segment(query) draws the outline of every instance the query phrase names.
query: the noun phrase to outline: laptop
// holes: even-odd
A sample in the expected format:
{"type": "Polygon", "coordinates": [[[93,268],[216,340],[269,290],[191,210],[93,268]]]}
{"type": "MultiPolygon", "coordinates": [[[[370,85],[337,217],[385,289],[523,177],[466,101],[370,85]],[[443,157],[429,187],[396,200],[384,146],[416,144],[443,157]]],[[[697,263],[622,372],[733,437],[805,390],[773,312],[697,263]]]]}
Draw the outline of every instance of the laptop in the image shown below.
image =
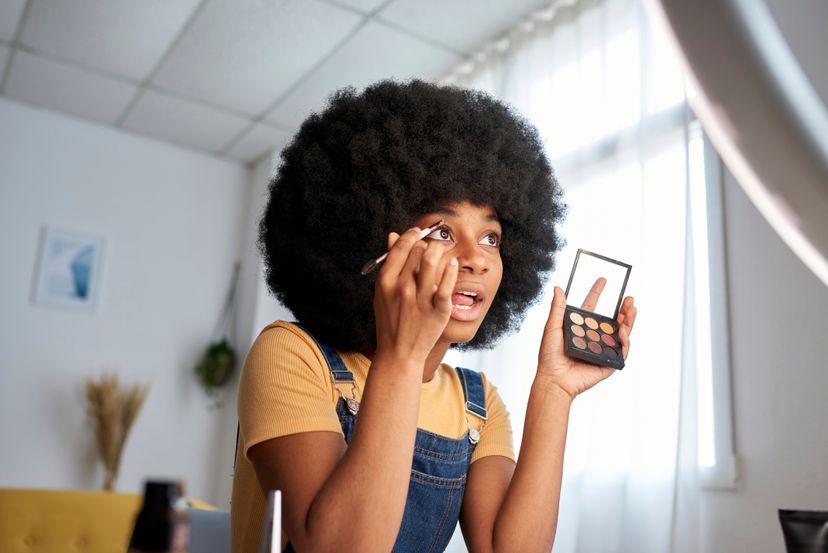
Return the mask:
{"type": "Polygon", "coordinates": [[[259,553],[280,553],[282,536],[281,525],[281,491],[271,491],[268,493],[267,504],[261,534],[259,553]]]}

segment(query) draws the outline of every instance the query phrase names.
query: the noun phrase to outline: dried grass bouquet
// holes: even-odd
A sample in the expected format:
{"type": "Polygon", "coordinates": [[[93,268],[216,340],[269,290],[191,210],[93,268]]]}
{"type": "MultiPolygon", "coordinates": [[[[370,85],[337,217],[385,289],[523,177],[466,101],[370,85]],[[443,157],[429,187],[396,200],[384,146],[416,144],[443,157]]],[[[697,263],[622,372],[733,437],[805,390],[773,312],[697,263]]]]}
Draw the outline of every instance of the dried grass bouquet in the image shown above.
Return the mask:
{"type": "Polygon", "coordinates": [[[118,474],[123,448],[130,430],[149,392],[149,385],[134,385],[124,388],[119,385],[118,376],[114,375],[101,375],[99,382],[91,378],[86,378],[86,411],[94,426],[98,451],[105,468],[106,474],[103,489],[112,492],[118,474]]]}

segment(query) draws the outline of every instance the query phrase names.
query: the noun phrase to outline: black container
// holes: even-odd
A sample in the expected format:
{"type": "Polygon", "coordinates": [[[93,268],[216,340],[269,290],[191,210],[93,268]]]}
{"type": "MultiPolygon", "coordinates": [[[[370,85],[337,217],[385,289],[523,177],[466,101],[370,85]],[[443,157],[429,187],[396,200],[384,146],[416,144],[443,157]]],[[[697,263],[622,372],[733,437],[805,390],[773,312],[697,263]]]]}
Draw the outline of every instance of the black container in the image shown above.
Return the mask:
{"type": "Polygon", "coordinates": [[[828,511],[783,510],[779,509],[779,516],[782,527],[786,545],[787,553],[828,553],[828,511]]]}
{"type": "Polygon", "coordinates": [[[146,481],[143,505],[136,519],[129,546],[129,553],[159,552],[172,553],[186,553],[189,545],[189,516],[183,504],[183,486],[180,482],[160,481],[146,481]]]}

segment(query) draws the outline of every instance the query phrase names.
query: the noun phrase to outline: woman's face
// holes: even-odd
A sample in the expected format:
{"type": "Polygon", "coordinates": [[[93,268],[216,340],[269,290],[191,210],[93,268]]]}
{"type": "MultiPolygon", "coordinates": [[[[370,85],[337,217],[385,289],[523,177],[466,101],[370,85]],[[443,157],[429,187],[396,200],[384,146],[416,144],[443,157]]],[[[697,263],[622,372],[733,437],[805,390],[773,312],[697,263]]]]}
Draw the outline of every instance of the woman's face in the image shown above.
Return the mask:
{"type": "Polygon", "coordinates": [[[468,202],[450,204],[435,212],[426,214],[416,220],[414,224],[420,228],[425,228],[442,218],[445,224],[426,237],[425,241],[440,241],[446,246],[442,261],[446,264],[452,256],[458,259],[458,275],[452,298],[452,311],[450,319],[440,341],[455,343],[465,343],[473,338],[492,304],[502,278],[503,268],[500,253],[502,229],[495,210],[490,206],[478,206],[468,202]]]}

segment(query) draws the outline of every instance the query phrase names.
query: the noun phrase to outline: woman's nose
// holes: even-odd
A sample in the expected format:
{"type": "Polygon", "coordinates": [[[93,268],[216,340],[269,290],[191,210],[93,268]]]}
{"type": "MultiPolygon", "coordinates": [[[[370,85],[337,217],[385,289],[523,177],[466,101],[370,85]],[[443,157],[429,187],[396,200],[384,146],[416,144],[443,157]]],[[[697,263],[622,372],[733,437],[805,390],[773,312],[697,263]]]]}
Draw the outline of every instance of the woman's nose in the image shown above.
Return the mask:
{"type": "Polygon", "coordinates": [[[485,274],[489,269],[487,260],[483,254],[480,247],[476,242],[462,240],[457,243],[454,249],[454,254],[458,260],[459,270],[465,270],[474,274],[485,274]]]}

